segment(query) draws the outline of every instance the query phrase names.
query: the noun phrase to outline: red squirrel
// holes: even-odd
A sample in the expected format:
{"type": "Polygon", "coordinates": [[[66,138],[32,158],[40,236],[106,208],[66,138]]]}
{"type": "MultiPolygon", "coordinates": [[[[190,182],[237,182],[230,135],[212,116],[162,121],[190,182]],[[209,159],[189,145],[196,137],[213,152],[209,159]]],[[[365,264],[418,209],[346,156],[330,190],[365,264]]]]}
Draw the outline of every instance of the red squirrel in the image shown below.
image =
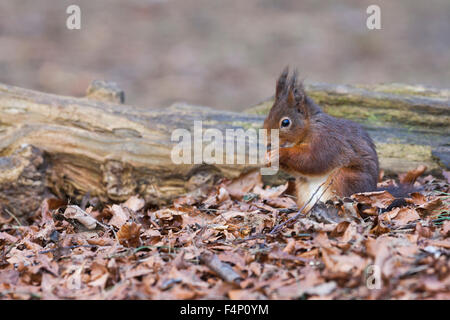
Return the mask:
{"type": "MultiPolygon", "coordinates": [[[[335,196],[349,196],[356,193],[376,190],[379,171],[378,159],[374,143],[365,130],[358,124],[349,120],[336,118],[324,113],[321,109],[305,92],[302,83],[297,80],[297,71],[290,77],[287,67],[277,81],[276,86],[275,101],[264,123],[264,127],[268,132],[267,136],[270,137],[270,129],[279,129],[279,162],[280,168],[295,177],[295,190],[298,206],[302,207],[312,198],[306,209],[307,210],[313,206],[317,198],[322,194],[320,200],[324,202],[335,196]],[[321,189],[312,197],[315,192],[322,185],[321,189]]],[[[276,154],[275,150],[270,150],[270,141],[268,141],[268,158],[272,163],[276,154]]]]}

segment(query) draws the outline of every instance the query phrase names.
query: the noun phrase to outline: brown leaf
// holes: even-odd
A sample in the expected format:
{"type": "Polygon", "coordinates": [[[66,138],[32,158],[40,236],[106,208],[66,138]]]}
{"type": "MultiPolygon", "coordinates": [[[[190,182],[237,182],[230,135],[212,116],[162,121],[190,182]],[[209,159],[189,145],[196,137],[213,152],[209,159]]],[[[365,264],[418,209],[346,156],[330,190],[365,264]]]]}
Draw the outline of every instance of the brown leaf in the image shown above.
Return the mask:
{"type": "Polygon", "coordinates": [[[0,272],[0,283],[14,285],[18,283],[20,275],[20,272],[17,270],[2,270],[2,272],[0,272]]]}
{"type": "Polygon", "coordinates": [[[314,287],[310,288],[306,288],[305,293],[309,295],[324,296],[328,295],[332,292],[337,288],[337,284],[334,280],[329,282],[323,283],[314,287]]]}
{"type": "Polygon", "coordinates": [[[174,288],[173,289],[172,291],[174,299],[179,300],[191,300],[197,297],[201,297],[196,290],[186,289],[183,288],[179,286],[178,286],[174,288]]]}
{"type": "Polygon", "coordinates": [[[301,257],[307,259],[314,259],[318,258],[319,254],[320,253],[318,248],[314,248],[314,249],[307,251],[299,255],[301,257]]]}
{"type": "Polygon", "coordinates": [[[238,289],[234,290],[230,290],[228,293],[228,297],[232,300],[262,300],[266,298],[260,293],[254,291],[254,290],[241,289],[238,289]]]}
{"type": "Polygon", "coordinates": [[[444,240],[430,240],[426,243],[428,243],[428,245],[442,247],[448,249],[450,249],[450,239],[446,239],[444,240]]]}
{"type": "Polygon", "coordinates": [[[91,230],[96,228],[98,222],[86,212],[81,209],[80,207],[73,205],[68,205],[64,213],[64,217],[71,219],[77,220],[79,222],[88,229],[91,230]]]}
{"type": "Polygon", "coordinates": [[[169,208],[165,208],[154,212],[154,214],[157,219],[168,220],[173,220],[175,216],[180,216],[184,215],[184,212],[183,211],[175,210],[169,208]]]}
{"type": "Polygon", "coordinates": [[[20,239],[16,237],[9,234],[5,232],[0,232],[0,240],[4,240],[12,244],[18,242],[19,240],[20,239]]]}
{"type": "Polygon", "coordinates": [[[180,270],[189,268],[190,266],[190,264],[185,260],[185,256],[186,252],[185,251],[181,251],[183,252],[178,253],[173,262],[173,263],[176,267],[176,268],[180,270]]]}
{"type": "Polygon", "coordinates": [[[48,208],[50,210],[55,210],[67,204],[67,200],[64,200],[56,198],[49,198],[45,200],[43,200],[47,202],[48,208]]]}
{"type": "Polygon", "coordinates": [[[446,220],[446,222],[445,220],[442,227],[441,234],[445,237],[449,237],[450,235],[450,220],[446,220]]]}
{"type": "MultiPolygon", "coordinates": [[[[428,291],[437,291],[448,292],[450,285],[449,281],[444,281],[440,280],[435,277],[426,277],[426,278],[422,280],[422,286],[423,284],[425,290],[428,291]]],[[[449,277],[446,278],[449,279],[449,277]]]]}
{"type": "Polygon", "coordinates": [[[271,187],[267,186],[264,190],[259,184],[255,186],[253,191],[254,193],[259,195],[261,199],[275,199],[281,196],[288,188],[288,183],[287,181],[284,185],[280,185],[276,187],[271,187]]]}
{"type": "Polygon", "coordinates": [[[175,199],[173,203],[174,203],[174,207],[177,208],[184,206],[192,206],[197,203],[198,200],[194,197],[191,195],[186,195],[186,196],[175,199]]]}
{"type": "Polygon", "coordinates": [[[220,218],[221,218],[227,221],[233,218],[245,218],[248,213],[244,212],[236,211],[226,211],[228,212],[221,213],[220,218]]]}
{"type": "Polygon", "coordinates": [[[411,192],[410,198],[406,198],[406,201],[409,203],[416,205],[421,205],[426,203],[427,201],[426,197],[423,194],[416,192],[412,193],[411,192]]]}
{"type": "Polygon", "coordinates": [[[376,191],[372,192],[360,193],[352,195],[351,198],[354,199],[359,202],[371,205],[378,208],[385,208],[389,206],[395,198],[388,192],[386,191],[376,191]]]}
{"type": "Polygon", "coordinates": [[[52,215],[51,211],[55,210],[67,204],[67,201],[62,200],[55,198],[46,198],[42,203],[40,209],[43,222],[47,222],[52,221],[52,215]]]}
{"type": "Polygon", "coordinates": [[[343,235],[349,226],[350,224],[350,222],[346,221],[342,221],[344,222],[340,222],[335,228],[330,235],[333,237],[338,237],[343,235]]]}
{"type": "Polygon", "coordinates": [[[269,253],[269,257],[270,259],[283,260],[287,260],[292,261],[299,262],[303,264],[307,264],[312,261],[311,260],[298,256],[287,253],[280,250],[274,250],[269,253]]]}
{"type": "Polygon", "coordinates": [[[331,248],[331,243],[326,232],[320,231],[317,235],[314,240],[314,243],[318,245],[318,247],[325,248],[331,248]]]}
{"type": "Polygon", "coordinates": [[[94,262],[90,267],[90,278],[88,284],[89,286],[94,287],[99,287],[104,288],[108,279],[109,275],[108,268],[107,270],[106,266],[100,263],[96,262],[94,262]]]}
{"type": "Polygon", "coordinates": [[[398,209],[398,213],[396,215],[393,219],[395,221],[396,225],[404,225],[412,221],[415,221],[420,219],[420,217],[416,210],[410,208],[404,207],[402,208],[395,208],[398,209]]]}
{"type": "Polygon", "coordinates": [[[433,233],[430,228],[422,225],[420,222],[415,225],[415,233],[420,236],[426,238],[431,238],[433,234],[433,233]]]}
{"type": "Polygon", "coordinates": [[[290,239],[288,243],[283,249],[282,251],[288,254],[292,254],[293,250],[294,252],[296,241],[294,239],[290,239]]]}
{"type": "Polygon", "coordinates": [[[144,206],[145,205],[145,201],[142,199],[136,196],[132,196],[122,205],[136,212],[137,211],[141,210],[144,206]]]}
{"type": "Polygon", "coordinates": [[[113,245],[114,241],[113,239],[105,237],[101,238],[95,238],[87,239],[87,243],[88,243],[92,245],[104,246],[108,246],[113,245]]]}
{"type": "Polygon", "coordinates": [[[419,176],[423,174],[426,170],[428,168],[424,165],[421,165],[417,167],[417,168],[410,171],[403,175],[401,175],[399,176],[401,184],[413,184],[419,176]]]}
{"type": "Polygon", "coordinates": [[[368,238],[365,243],[366,247],[367,253],[375,259],[374,264],[382,269],[384,262],[388,260],[391,255],[390,246],[392,237],[381,236],[376,239],[372,238],[368,238]]]}
{"type": "Polygon", "coordinates": [[[110,210],[113,216],[109,222],[109,224],[118,228],[122,227],[128,220],[130,218],[130,214],[128,210],[123,208],[122,206],[115,204],[111,206],[110,210]]]}
{"type": "Polygon", "coordinates": [[[366,266],[366,262],[363,258],[356,254],[346,254],[348,255],[340,254],[333,254],[331,250],[326,248],[322,248],[321,250],[323,261],[326,267],[330,272],[335,273],[343,273],[350,274],[350,272],[352,276],[359,276],[362,272],[366,266]]]}
{"type": "Polygon", "coordinates": [[[441,207],[443,204],[442,200],[440,198],[436,198],[432,200],[427,202],[428,203],[423,204],[418,207],[417,208],[418,213],[419,212],[422,217],[432,214],[434,210],[435,210],[441,207]]]}
{"type": "Polygon", "coordinates": [[[254,187],[258,185],[262,185],[262,178],[259,170],[254,170],[247,173],[241,175],[237,178],[233,180],[228,184],[225,187],[231,197],[238,199],[242,199],[244,195],[251,191],[254,187]]]}
{"type": "Polygon", "coordinates": [[[209,195],[209,197],[204,201],[203,202],[203,207],[208,208],[216,206],[228,200],[230,200],[230,196],[226,188],[222,187],[220,187],[209,195]]]}
{"type": "Polygon", "coordinates": [[[266,203],[271,206],[277,208],[296,208],[297,206],[296,202],[291,198],[287,197],[279,197],[277,198],[270,198],[266,200],[266,203]]]}
{"type": "Polygon", "coordinates": [[[117,236],[119,240],[120,244],[121,244],[127,247],[137,247],[141,245],[140,234],[141,225],[139,225],[133,222],[129,222],[124,224],[123,224],[119,231],[117,232],[117,236]]]}
{"type": "Polygon", "coordinates": [[[381,235],[390,232],[390,228],[384,225],[381,219],[377,219],[377,223],[375,227],[369,231],[371,232],[369,233],[376,235],[381,235]]]}

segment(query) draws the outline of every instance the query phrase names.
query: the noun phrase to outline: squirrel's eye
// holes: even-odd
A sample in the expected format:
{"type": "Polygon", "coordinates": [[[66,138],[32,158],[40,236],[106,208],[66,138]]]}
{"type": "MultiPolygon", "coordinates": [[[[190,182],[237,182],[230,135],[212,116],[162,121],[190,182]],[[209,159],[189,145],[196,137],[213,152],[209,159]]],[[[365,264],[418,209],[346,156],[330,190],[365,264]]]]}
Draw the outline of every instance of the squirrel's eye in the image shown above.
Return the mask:
{"type": "Polygon", "coordinates": [[[290,120],[285,118],[285,120],[284,118],[281,122],[281,127],[288,127],[290,124],[291,123],[290,120]]]}

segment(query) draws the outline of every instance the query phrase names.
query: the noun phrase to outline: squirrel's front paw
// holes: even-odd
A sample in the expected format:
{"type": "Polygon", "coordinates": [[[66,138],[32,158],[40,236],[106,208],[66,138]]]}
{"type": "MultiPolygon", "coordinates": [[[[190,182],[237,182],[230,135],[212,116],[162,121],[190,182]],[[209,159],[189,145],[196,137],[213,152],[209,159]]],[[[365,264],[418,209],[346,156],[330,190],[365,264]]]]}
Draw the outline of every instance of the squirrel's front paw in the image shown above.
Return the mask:
{"type": "Polygon", "coordinates": [[[275,149],[276,150],[267,151],[265,154],[265,165],[270,166],[271,166],[274,164],[278,164],[279,162],[279,150],[275,149]]]}

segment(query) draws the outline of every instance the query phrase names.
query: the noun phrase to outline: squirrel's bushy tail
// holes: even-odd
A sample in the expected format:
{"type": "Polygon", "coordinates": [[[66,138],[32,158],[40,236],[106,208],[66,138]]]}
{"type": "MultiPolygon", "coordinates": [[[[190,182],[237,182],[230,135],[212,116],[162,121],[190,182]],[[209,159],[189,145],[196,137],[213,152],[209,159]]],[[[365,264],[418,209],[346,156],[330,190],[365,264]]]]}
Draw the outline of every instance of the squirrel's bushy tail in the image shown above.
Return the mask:
{"type": "Polygon", "coordinates": [[[422,175],[426,171],[427,167],[421,164],[419,167],[406,173],[404,176],[400,177],[400,182],[398,185],[394,185],[383,187],[377,188],[377,191],[386,191],[396,198],[387,208],[382,211],[386,212],[389,211],[396,207],[401,207],[406,205],[407,203],[405,199],[409,197],[411,193],[419,192],[423,189],[421,187],[413,186],[418,177],[422,175]]]}
{"type": "Polygon", "coordinates": [[[384,187],[381,187],[377,188],[377,191],[386,191],[396,198],[403,198],[407,197],[412,193],[421,191],[421,188],[417,187],[412,183],[404,184],[406,183],[401,183],[398,185],[392,185],[384,187]]]}

